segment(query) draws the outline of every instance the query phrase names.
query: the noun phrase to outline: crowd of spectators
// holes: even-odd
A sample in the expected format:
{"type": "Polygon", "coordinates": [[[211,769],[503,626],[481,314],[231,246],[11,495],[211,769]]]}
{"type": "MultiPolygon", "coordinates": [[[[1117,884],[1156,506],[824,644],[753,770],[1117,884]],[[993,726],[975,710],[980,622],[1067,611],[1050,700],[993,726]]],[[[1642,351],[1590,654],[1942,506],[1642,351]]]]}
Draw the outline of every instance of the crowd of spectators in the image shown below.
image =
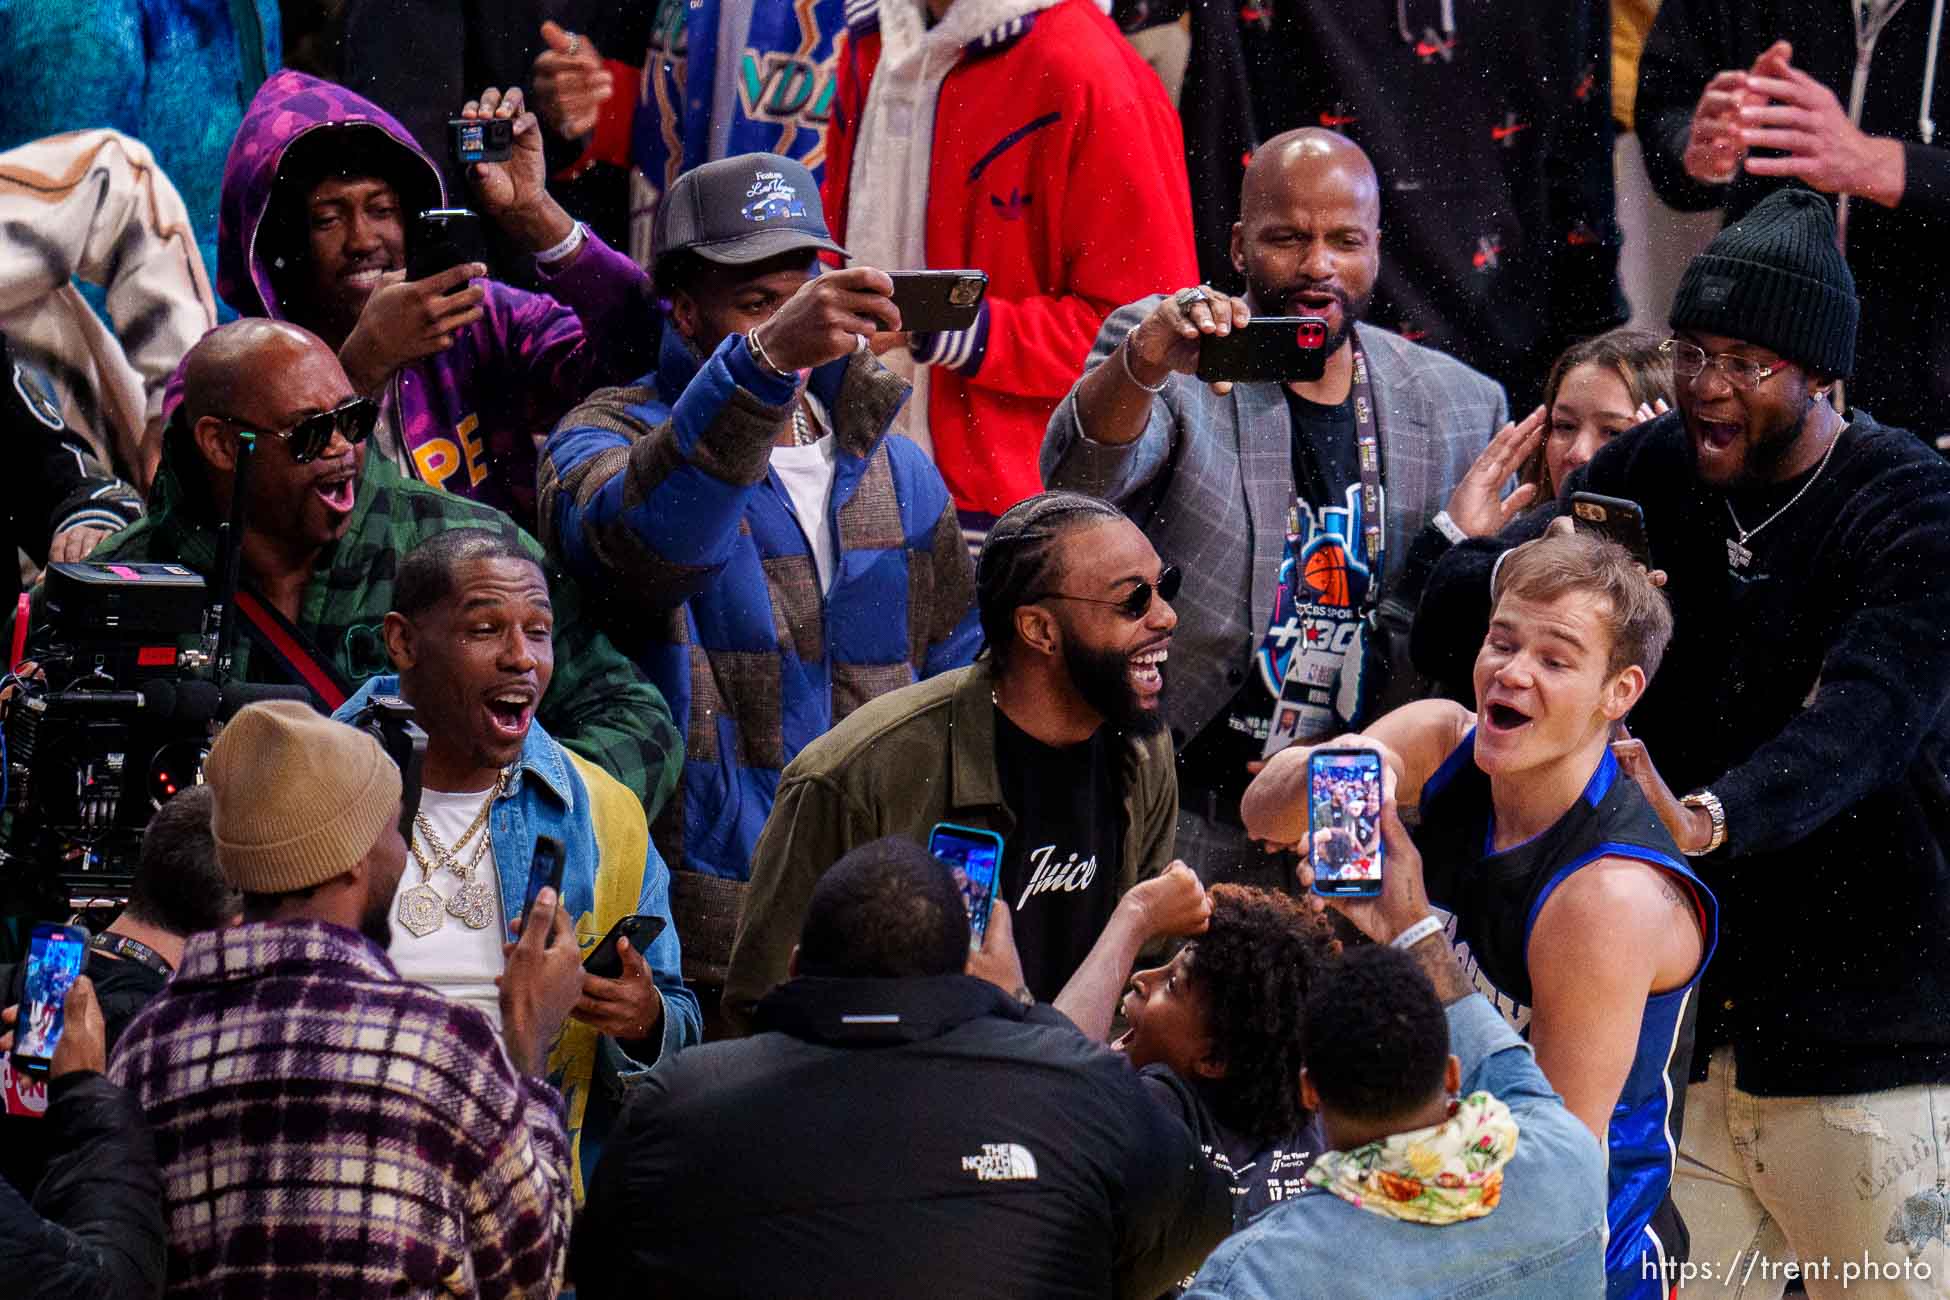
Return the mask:
{"type": "Polygon", "coordinates": [[[11,112],[0,134],[0,431],[23,456],[0,495],[19,563],[0,720],[0,1269],[23,1297],[522,1296],[1588,1297],[1950,1295],[1950,304],[1934,267],[1950,196],[1934,111],[1944,0],[1302,4],[1282,0],[678,0],[441,6],[418,0],[18,0],[0,7],[11,112]],[[140,848],[115,899],[77,895],[109,841],[40,829],[51,697],[109,736],[112,706],[198,727],[193,782],[88,771],[140,848]],[[136,583],[202,579],[224,618],[139,651],[155,689],[72,660],[61,583],[136,583]],[[1620,277],[1627,190],[1646,186],[1673,209],[1724,214],[1709,243],[1641,249],[1651,281],[1620,277]],[[1343,888],[1314,797],[1323,754],[1382,781],[1330,814],[1379,870],[1343,888]],[[62,981],[27,936],[81,918],[98,927],[62,981]]]}

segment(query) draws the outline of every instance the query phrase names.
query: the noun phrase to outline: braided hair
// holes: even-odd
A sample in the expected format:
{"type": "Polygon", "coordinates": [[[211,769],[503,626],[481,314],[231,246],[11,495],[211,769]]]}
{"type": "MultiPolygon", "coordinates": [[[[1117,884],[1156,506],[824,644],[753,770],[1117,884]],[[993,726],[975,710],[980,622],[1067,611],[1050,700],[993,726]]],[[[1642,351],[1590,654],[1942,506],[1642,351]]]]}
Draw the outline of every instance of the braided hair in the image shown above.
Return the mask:
{"type": "Polygon", "coordinates": [[[1027,498],[1004,513],[989,531],[977,564],[976,601],[987,652],[993,655],[998,672],[1007,669],[1015,641],[1013,618],[1016,609],[1034,599],[1035,594],[1052,590],[1061,579],[1056,543],[1062,536],[1075,529],[1125,517],[1118,508],[1098,498],[1074,492],[1052,491],[1027,498]]]}
{"type": "Polygon", "coordinates": [[[1310,914],[1293,897],[1270,890],[1221,883],[1208,891],[1213,907],[1208,930],[1193,943],[1189,976],[1205,1002],[1214,1055],[1225,1067],[1225,1074],[1203,1089],[1218,1119],[1234,1131],[1266,1141],[1289,1136],[1301,1128],[1303,1115],[1298,1095],[1306,1026],[1304,1007],[1308,992],[1329,959],[1333,940],[1324,919],[1310,914]]]}

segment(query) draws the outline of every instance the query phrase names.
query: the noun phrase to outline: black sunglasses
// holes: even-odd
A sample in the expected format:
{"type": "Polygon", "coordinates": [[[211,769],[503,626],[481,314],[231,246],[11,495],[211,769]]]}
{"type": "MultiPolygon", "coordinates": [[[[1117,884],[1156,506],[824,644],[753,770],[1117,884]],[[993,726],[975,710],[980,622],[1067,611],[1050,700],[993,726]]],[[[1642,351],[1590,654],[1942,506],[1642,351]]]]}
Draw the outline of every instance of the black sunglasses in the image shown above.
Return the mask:
{"type": "MultiPolygon", "coordinates": [[[[328,410],[305,417],[287,430],[271,431],[272,435],[285,442],[295,463],[306,464],[316,459],[330,445],[335,432],[353,447],[363,442],[374,432],[380,408],[373,399],[355,396],[328,410]]],[[[231,416],[223,416],[231,423],[251,429],[253,423],[231,416]]]]}
{"type": "MultiPolygon", "coordinates": [[[[1025,603],[1043,599],[1062,599],[1103,605],[1118,609],[1126,618],[1134,621],[1143,618],[1150,609],[1154,594],[1154,584],[1140,580],[1125,598],[1115,600],[1075,595],[1057,592],[1045,592],[1031,597],[1025,603]]],[[[1168,602],[1176,597],[1182,584],[1182,572],[1178,566],[1170,565],[1163,568],[1155,585],[1155,595],[1168,602]]]]}

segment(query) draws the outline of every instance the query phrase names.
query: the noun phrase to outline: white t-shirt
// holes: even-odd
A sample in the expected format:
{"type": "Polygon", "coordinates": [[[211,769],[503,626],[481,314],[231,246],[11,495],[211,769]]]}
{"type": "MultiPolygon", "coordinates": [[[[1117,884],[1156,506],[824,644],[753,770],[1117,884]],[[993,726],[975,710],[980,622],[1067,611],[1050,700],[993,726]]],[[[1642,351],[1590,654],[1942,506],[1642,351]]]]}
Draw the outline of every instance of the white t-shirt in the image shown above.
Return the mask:
{"type": "MultiPolygon", "coordinates": [[[[490,843],[473,875],[485,885],[496,900],[493,922],[478,930],[470,929],[460,917],[443,913],[442,924],[428,935],[417,937],[398,920],[396,899],[391,925],[393,936],[388,954],[403,978],[428,985],[441,994],[483,1010],[500,1029],[499,995],[494,980],[504,969],[501,948],[506,930],[494,853],[490,843]]],[[[422,789],[420,809],[442,844],[451,848],[477,816],[488,791],[453,793],[422,789]]],[[[451,898],[463,882],[440,862],[416,831],[416,844],[435,870],[428,882],[444,900],[451,898]]],[[[399,893],[421,883],[420,867],[409,854],[399,893]]],[[[463,864],[470,859],[476,844],[471,840],[457,857],[463,864]]],[[[489,835],[489,827],[483,826],[476,837],[489,835]]]]}
{"type": "MultiPolygon", "coordinates": [[[[830,432],[811,446],[775,446],[770,453],[770,465],[779,477],[809,542],[822,592],[831,588],[836,564],[836,544],[826,513],[836,472],[835,438],[830,432]]],[[[830,428],[828,417],[817,399],[807,393],[806,401],[819,428],[830,428]]]]}

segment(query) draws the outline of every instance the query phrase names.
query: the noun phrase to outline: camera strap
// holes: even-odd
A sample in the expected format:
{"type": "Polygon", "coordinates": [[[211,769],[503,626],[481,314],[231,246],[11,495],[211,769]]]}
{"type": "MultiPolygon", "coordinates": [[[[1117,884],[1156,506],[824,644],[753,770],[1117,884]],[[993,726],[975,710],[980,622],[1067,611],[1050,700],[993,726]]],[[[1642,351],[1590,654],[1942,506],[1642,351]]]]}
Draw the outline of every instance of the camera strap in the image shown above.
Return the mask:
{"type": "Polygon", "coordinates": [[[159,954],[147,945],[124,935],[104,932],[93,939],[91,946],[98,951],[133,962],[167,978],[173,974],[173,967],[159,954]]]}
{"type": "Polygon", "coordinates": [[[242,628],[253,644],[276,661],[284,670],[289,680],[308,689],[314,697],[314,704],[326,712],[334,711],[352,695],[352,689],[306,634],[284,617],[282,613],[240,585],[234,598],[234,608],[242,617],[242,628]]]}

